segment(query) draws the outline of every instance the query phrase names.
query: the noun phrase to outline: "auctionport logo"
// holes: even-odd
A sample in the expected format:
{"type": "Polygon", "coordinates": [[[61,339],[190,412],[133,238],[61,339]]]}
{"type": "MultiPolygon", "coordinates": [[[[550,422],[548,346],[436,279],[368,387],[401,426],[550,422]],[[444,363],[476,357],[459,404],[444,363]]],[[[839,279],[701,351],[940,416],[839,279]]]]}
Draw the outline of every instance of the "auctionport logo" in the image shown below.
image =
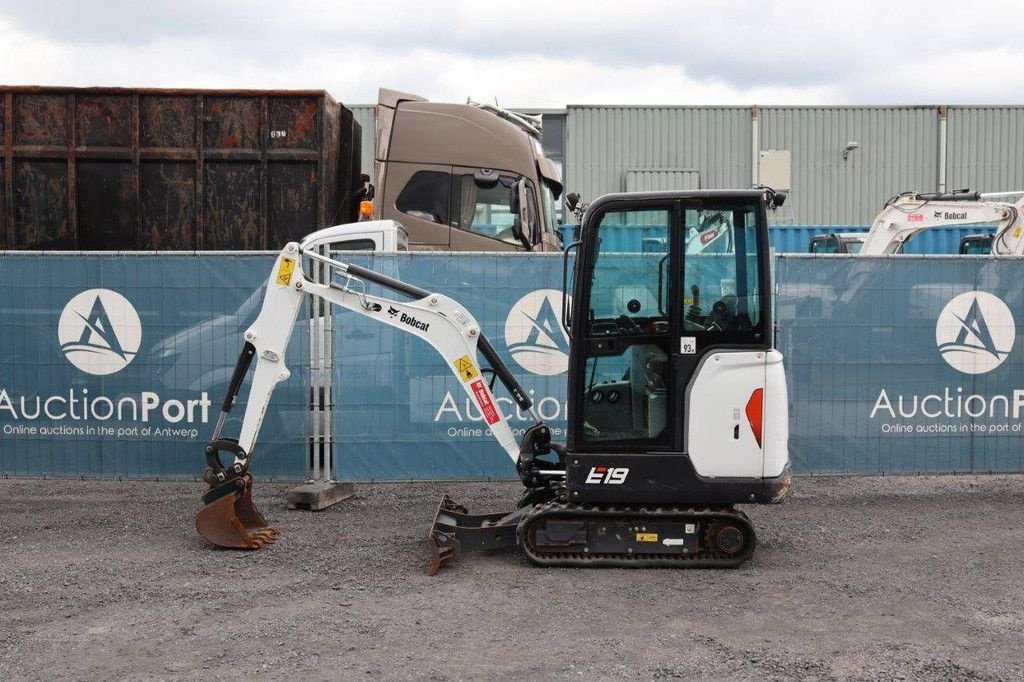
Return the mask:
{"type": "Polygon", "coordinates": [[[58,334],[61,350],[70,363],[83,372],[93,375],[110,375],[123,369],[134,359],[141,345],[142,333],[140,318],[131,303],[123,295],[108,289],[91,289],[80,293],[72,298],[64,308],[58,323],[58,334]]]}
{"type": "Polygon", "coordinates": [[[507,316],[505,327],[505,340],[509,351],[515,361],[526,370],[538,375],[549,376],[560,374],[568,369],[569,339],[561,321],[563,292],[552,289],[541,289],[528,293],[516,302],[507,316]]]}
{"type": "Polygon", "coordinates": [[[944,360],[954,369],[967,374],[982,374],[992,371],[1004,362],[1013,348],[1016,332],[1015,322],[1008,306],[999,298],[986,292],[974,291],[955,296],[942,310],[936,323],[936,344],[944,360]]]}

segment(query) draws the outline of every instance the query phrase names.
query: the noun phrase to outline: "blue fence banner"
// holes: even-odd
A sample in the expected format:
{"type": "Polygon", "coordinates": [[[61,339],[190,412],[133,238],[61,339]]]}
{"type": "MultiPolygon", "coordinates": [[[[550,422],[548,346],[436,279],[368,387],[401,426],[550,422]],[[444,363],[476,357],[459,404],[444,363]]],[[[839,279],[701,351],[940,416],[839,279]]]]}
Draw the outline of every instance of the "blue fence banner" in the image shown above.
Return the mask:
{"type": "MultiPolygon", "coordinates": [[[[210,435],[247,327],[258,313],[273,256],[265,254],[0,254],[0,476],[195,478],[203,467],[202,447],[210,435]]],[[[789,383],[790,451],[796,473],[1024,472],[1021,430],[1024,407],[1024,352],[1019,335],[1024,318],[1024,288],[1018,259],[925,256],[867,257],[784,255],[776,260],[778,345],[785,356],[789,383]]],[[[348,311],[334,312],[331,381],[336,466],[342,479],[376,480],[515,478],[514,465],[488,434],[486,422],[439,357],[421,340],[348,311]]],[[[344,259],[455,298],[470,310],[560,440],[566,428],[566,377],[569,341],[562,324],[562,260],[559,254],[345,254],[344,259]]],[[[261,477],[295,481],[306,476],[310,422],[309,329],[300,321],[286,357],[293,375],[275,391],[255,453],[254,472],[261,477]]],[[[517,433],[533,423],[497,385],[496,400],[517,433]]],[[[248,388],[247,383],[224,433],[237,434],[248,388]]]]}
{"type": "Polygon", "coordinates": [[[1024,470],[1022,429],[1024,412],[1024,353],[1018,333],[1024,320],[1024,287],[1018,259],[911,257],[872,258],[783,256],[777,262],[779,347],[785,356],[790,396],[790,454],[796,471],[809,473],[1016,472],[1024,470]]]}
{"type": "MultiPolygon", "coordinates": [[[[267,255],[162,255],[12,254],[0,254],[0,474],[18,476],[164,478],[195,478],[204,469],[203,448],[212,432],[242,341],[242,333],[257,315],[263,296],[261,288],[275,259],[267,255]]],[[[308,429],[308,333],[296,333],[288,355],[293,377],[280,385],[262,431],[253,469],[259,476],[291,479],[305,476],[308,429]]],[[[242,409],[235,409],[224,433],[237,435],[242,409]]]]}
{"type": "MultiPolygon", "coordinates": [[[[514,464],[488,433],[485,420],[443,361],[425,342],[350,312],[341,312],[334,317],[334,416],[335,450],[341,477],[357,479],[412,479],[515,478],[514,464]]],[[[564,439],[568,339],[560,320],[562,312],[562,257],[558,254],[406,254],[375,254],[376,267],[409,283],[455,298],[472,312],[497,351],[532,399],[540,416],[549,422],[555,439],[564,439]]],[[[534,422],[513,403],[499,382],[495,386],[496,400],[517,435],[534,422]]],[[[366,266],[370,255],[345,254],[350,262],[366,266]]]]}

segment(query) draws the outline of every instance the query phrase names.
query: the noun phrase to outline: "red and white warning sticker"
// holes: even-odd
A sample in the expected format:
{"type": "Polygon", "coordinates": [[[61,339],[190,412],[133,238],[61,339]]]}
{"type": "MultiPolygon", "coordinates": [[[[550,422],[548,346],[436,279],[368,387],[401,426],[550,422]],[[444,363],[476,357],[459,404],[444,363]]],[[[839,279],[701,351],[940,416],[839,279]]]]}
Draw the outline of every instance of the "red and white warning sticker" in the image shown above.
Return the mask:
{"type": "Polygon", "coordinates": [[[497,423],[500,419],[498,412],[482,379],[478,379],[471,383],[470,386],[487,424],[490,425],[497,423]]]}

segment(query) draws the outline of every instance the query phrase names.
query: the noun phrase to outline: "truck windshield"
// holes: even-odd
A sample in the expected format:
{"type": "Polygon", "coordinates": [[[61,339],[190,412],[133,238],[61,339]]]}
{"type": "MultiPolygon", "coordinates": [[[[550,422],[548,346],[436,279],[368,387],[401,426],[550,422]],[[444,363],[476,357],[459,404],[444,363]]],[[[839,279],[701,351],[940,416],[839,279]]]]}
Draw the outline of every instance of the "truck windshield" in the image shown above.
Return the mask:
{"type": "Polygon", "coordinates": [[[557,195],[547,180],[542,178],[541,186],[542,188],[542,208],[544,215],[544,231],[549,232],[555,232],[557,223],[557,214],[556,201],[557,195]]]}

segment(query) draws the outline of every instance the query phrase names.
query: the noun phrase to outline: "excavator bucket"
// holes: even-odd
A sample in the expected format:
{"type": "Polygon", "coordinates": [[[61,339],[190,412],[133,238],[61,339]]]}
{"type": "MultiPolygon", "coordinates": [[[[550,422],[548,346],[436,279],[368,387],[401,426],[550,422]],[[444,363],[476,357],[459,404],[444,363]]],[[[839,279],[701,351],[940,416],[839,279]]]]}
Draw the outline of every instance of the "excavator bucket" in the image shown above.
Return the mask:
{"type": "Polygon", "coordinates": [[[256,507],[252,499],[252,476],[248,473],[224,485],[231,486],[232,490],[222,491],[215,488],[203,498],[207,503],[196,517],[196,530],[209,542],[220,547],[235,549],[258,549],[275,541],[280,533],[277,529],[269,527],[266,520],[256,507]]]}

